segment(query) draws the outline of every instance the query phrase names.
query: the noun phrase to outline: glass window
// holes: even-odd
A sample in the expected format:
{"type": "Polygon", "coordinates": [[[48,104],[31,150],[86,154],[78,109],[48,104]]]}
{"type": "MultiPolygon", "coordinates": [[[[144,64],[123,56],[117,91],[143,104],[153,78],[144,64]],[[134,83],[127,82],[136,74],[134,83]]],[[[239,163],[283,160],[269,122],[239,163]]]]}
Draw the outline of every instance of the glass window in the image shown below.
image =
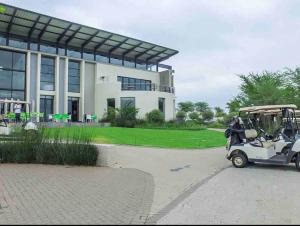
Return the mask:
{"type": "Polygon", "coordinates": [[[38,44],[34,43],[30,43],[30,50],[37,51],[38,51],[38,44]]]}
{"type": "Polygon", "coordinates": [[[41,90],[50,91],[54,91],[55,89],[55,59],[53,58],[42,56],[41,63],[41,73],[40,84],[40,88],[41,90]]]}
{"type": "Polygon", "coordinates": [[[135,62],[128,61],[124,61],[124,66],[134,68],[135,66],[135,62]]]}
{"type": "Polygon", "coordinates": [[[25,54],[21,53],[13,53],[13,69],[16,70],[20,70],[24,71],[25,69],[25,54]]]}
{"type": "Polygon", "coordinates": [[[94,61],[94,55],[90,53],[83,53],[83,59],[91,61],[94,61]]]}
{"type": "Polygon", "coordinates": [[[135,98],[133,97],[122,97],[121,100],[121,108],[135,108],[135,98]]]}
{"type": "Polygon", "coordinates": [[[13,74],[13,76],[12,89],[17,90],[23,90],[25,86],[25,72],[14,71],[13,74]]]}
{"type": "Polygon", "coordinates": [[[109,61],[108,57],[100,55],[96,55],[96,61],[98,62],[109,63],[109,61]]]}
{"type": "Polygon", "coordinates": [[[69,61],[69,65],[68,82],[68,88],[69,92],[80,93],[80,62],[73,61],[69,61]]]}
{"type": "Polygon", "coordinates": [[[111,98],[107,99],[107,109],[110,108],[115,108],[115,98],[111,98]]]}
{"type": "Polygon", "coordinates": [[[12,98],[16,100],[20,100],[23,101],[25,100],[25,95],[24,91],[12,91],[12,98]]]}
{"type": "Polygon", "coordinates": [[[0,67],[3,68],[8,69],[12,69],[12,57],[13,53],[9,51],[0,50],[0,67]]]}
{"type": "Polygon", "coordinates": [[[58,54],[61,56],[65,56],[65,49],[61,48],[58,48],[58,54]]]}
{"type": "Polygon", "coordinates": [[[160,111],[163,113],[165,113],[165,98],[159,98],[159,102],[158,105],[160,106],[158,106],[160,111]]]}
{"type": "Polygon", "coordinates": [[[6,43],[6,38],[5,37],[1,37],[0,35],[0,45],[4,45],[5,47],[6,43]]]}
{"type": "Polygon", "coordinates": [[[25,42],[17,40],[10,39],[9,42],[9,46],[17,48],[26,49],[27,49],[27,42],[25,42]]]}
{"type": "Polygon", "coordinates": [[[67,56],[77,58],[81,58],[81,53],[77,51],[71,50],[68,49],[67,52],[67,56]]]}
{"type": "Polygon", "coordinates": [[[12,79],[12,71],[8,70],[1,70],[0,68],[0,89],[9,89],[13,88],[11,87],[12,79]]]}
{"type": "Polygon", "coordinates": [[[115,58],[111,58],[111,64],[120,65],[122,65],[122,60],[115,58]]]}
{"type": "Polygon", "coordinates": [[[23,100],[25,99],[25,66],[26,68],[25,54],[11,51],[0,50],[0,98],[4,98],[11,99],[11,98],[23,100]]]}
{"type": "Polygon", "coordinates": [[[141,79],[131,78],[126,77],[118,76],[117,80],[122,83],[122,90],[126,90],[143,91],[150,91],[151,89],[152,84],[150,80],[145,80],[141,79]]]}
{"type": "Polygon", "coordinates": [[[45,45],[40,45],[40,51],[43,52],[49,53],[56,54],[56,48],[51,46],[45,45]]]}

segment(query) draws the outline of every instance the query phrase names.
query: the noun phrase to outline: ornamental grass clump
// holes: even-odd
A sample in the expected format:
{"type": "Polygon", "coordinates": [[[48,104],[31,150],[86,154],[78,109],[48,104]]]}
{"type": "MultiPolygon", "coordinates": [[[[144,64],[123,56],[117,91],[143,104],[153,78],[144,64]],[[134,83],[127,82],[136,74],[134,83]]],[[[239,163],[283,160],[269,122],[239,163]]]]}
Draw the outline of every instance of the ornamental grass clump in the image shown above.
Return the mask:
{"type": "Polygon", "coordinates": [[[39,131],[26,131],[22,129],[19,129],[9,136],[1,136],[0,143],[0,161],[3,163],[29,163],[44,164],[67,165],[74,165],[95,166],[98,158],[98,152],[96,147],[90,143],[90,139],[86,133],[83,133],[79,128],[76,132],[68,134],[61,134],[59,130],[50,131],[45,128],[39,128],[39,131]]]}

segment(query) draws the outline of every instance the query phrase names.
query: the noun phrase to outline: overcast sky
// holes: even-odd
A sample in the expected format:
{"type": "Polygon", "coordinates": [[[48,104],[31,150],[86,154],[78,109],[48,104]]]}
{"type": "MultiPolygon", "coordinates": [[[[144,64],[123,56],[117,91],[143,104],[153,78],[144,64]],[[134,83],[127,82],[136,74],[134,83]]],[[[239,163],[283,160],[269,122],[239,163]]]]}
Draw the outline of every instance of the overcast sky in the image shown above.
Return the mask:
{"type": "Polygon", "coordinates": [[[300,1],[296,0],[166,0],[2,0],[2,2],[68,20],[106,30],[151,42],[181,51],[178,55],[164,62],[173,66],[175,70],[177,101],[206,101],[213,107],[218,106],[225,107],[226,102],[238,94],[239,80],[236,74],[243,74],[268,70],[276,71],[288,67],[294,68],[300,65],[300,1]]]}

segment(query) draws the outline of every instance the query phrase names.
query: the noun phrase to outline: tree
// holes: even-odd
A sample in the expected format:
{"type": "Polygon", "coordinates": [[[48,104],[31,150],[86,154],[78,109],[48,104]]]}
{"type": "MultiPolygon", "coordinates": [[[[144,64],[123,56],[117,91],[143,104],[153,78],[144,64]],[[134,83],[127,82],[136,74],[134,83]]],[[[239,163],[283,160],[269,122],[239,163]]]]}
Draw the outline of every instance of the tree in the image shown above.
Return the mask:
{"type": "Polygon", "coordinates": [[[199,113],[195,112],[191,112],[189,115],[189,118],[194,121],[199,122],[200,120],[199,113]]]}
{"type": "Polygon", "coordinates": [[[215,116],[218,117],[224,117],[226,114],[223,109],[219,107],[215,107],[215,112],[216,112],[215,116]]]}
{"type": "Polygon", "coordinates": [[[147,121],[150,123],[155,123],[162,124],[164,121],[164,117],[163,113],[159,110],[156,109],[146,114],[147,121]]]}
{"type": "Polygon", "coordinates": [[[210,110],[207,110],[203,112],[202,111],[202,115],[201,113],[203,121],[207,122],[211,121],[214,117],[214,112],[213,111],[209,109],[210,110]]]}
{"type": "Polygon", "coordinates": [[[196,104],[195,102],[195,107],[196,111],[200,112],[201,113],[206,111],[210,109],[209,104],[205,102],[197,102],[196,104]]]}
{"type": "Polygon", "coordinates": [[[186,115],[187,113],[183,111],[178,111],[176,115],[177,120],[180,122],[184,122],[186,118],[186,115]]]}
{"type": "Polygon", "coordinates": [[[186,113],[195,111],[194,110],[194,103],[190,101],[186,101],[188,102],[181,102],[178,104],[179,108],[179,110],[184,112],[186,113]]]}

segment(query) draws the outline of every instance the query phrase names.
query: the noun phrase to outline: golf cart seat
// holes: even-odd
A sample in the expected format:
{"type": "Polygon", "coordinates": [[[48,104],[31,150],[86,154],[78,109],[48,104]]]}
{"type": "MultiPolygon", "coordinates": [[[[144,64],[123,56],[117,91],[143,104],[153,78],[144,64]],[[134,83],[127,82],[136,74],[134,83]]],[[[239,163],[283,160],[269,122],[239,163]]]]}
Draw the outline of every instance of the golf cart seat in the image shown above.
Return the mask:
{"type": "MultiPolygon", "coordinates": [[[[249,130],[245,130],[245,133],[246,139],[251,140],[255,142],[256,139],[258,142],[257,136],[258,138],[258,134],[256,130],[255,129],[251,129],[249,130]]],[[[274,142],[270,141],[259,141],[259,144],[250,142],[251,145],[258,147],[262,147],[267,149],[272,147],[276,144],[274,142]]]]}
{"type": "Polygon", "coordinates": [[[256,130],[254,129],[248,129],[250,130],[245,130],[245,133],[246,139],[253,140],[257,138],[258,134],[256,130]]]}

